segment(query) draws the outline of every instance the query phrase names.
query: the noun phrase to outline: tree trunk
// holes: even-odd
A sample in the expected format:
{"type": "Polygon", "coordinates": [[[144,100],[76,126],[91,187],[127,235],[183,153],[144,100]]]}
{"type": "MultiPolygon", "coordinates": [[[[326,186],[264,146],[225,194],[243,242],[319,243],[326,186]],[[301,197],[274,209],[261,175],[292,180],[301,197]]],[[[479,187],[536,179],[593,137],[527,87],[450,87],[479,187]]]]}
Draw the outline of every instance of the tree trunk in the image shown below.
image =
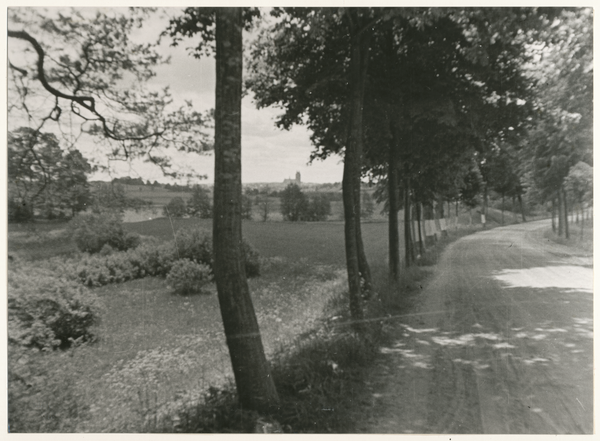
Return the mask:
{"type": "Polygon", "coordinates": [[[455,205],[455,230],[458,230],[458,224],[459,208],[459,204],[458,200],[456,200],[455,205]]]}
{"type": "Polygon", "coordinates": [[[369,32],[352,32],[352,37],[350,64],[350,82],[351,98],[350,102],[349,135],[347,142],[344,162],[343,185],[343,194],[345,225],[345,244],[349,291],[350,312],[355,331],[362,332],[363,313],[360,280],[359,253],[358,237],[360,237],[360,214],[356,201],[356,192],[360,193],[360,182],[363,128],[362,116],[369,44],[369,32]]]}
{"type": "Polygon", "coordinates": [[[404,194],[404,230],[405,252],[405,266],[409,267],[411,263],[411,251],[412,243],[410,231],[410,179],[407,177],[405,177],[404,194]]]}
{"type": "Polygon", "coordinates": [[[523,222],[526,222],[525,212],[522,200],[522,198],[520,192],[517,196],[521,212],[523,222]]]}
{"type": "Polygon", "coordinates": [[[423,256],[425,249],[424,250],[424,245],[423,234],[421,226],[421,217],[422,219],[421,210],[421,205],[418,201],[416,204],[417,218],[419,245],[420,255],[423,256]]]}
{"type": "Polygon", "coordinates": [[[558,234],[559,236],[563,236],[564,228],[563,205],[562,196],[559,188],[557,199],[558,201],[558,207],[557,205],[558,213],[558,234]]]}
{"type": "MultiPolygon", "coordinates": [[[[448,234],[447,229],[447,224],[446,220],[447,214],[444,210],[444,200],[443,195],[439,194],[437,203],[438,209],[438,225],[441,237],[447,237],[448,234]],[[442,228],[442,223],[444,225],[442,228]]],[[[448,213],[449,215],[449,210],[448,213]]]]}
{"type": "Polygon", "coordinates": [[[581,212],[580,238],[583,239],[584,225],[584,209],[583,202],[584,201],[580,200],[580,214],[581,212]]]}
{"type": "Polygon", "coordinates": [[[555,234],[557,229],[556,226],[556,202],[555,198],[552,199],[551,207],[551,211],[552,229],[555,234]]]}
{"type": "Polygon", "coordinates": [[[365,298],[369,297],[372,290],[372,279],[368,262],[364,248],[364,243],[362,237],[361,220],[360,213],[361,209],[360,204],[360,195],[357,207],[357,211],[359,214],[356,218],[357,225],[355,230],[357,235],[357,245],[359,268],[359,272],[362,282],[362,288],[365,298]]]}
{"type": "Polygon", "coordinates": [[[483,198],[482,211],[482,215],[481,217],[483,229],[487,228],[486,227],[487,218],[488,198],[487,183],[484,183],[483,190],[483,198]]]}
{"type": "Polygon", "coordinates": [[[501,202],[502,200],[501,215],[501,225],[504,225],[504,209],[505,197],[504,193],[502,193],[502,197],[501,202]]]}
{"type": "Polygon", "coordinates": [[[568,239],[570,238],[569,231],[569,212],[568,207],[567,196],[566,192],[563,187],[558,191],[562,191],[563,200],[564,214],[564,224],[565,238],[568,239]]]}
{"type": "Polygon", "coordinates": [[[411,204],[411,238],[413,239],[412,244],[413,244],[412,249],[412,254],[413,262],[416,258],[415,254],[416,252],[416,246],[415,242],[416,242],[418,237],[417,232],[415,227],[416,217],[416,204],[411,204]]]}
{"type": "Polygon", "coordinates": [[[397,160],[397,154],[396,150],[395,137],[390,143],[389,152],[388,177],[388,209],[389,263],[389,272],[391,280],[398,281],[399,271],[399,238],[398,215],[398,183],[397,160]]]}
{"type": "Polygon", "coordinates": [[[242,248],[241,207],[242,186],[241,181],[241,104],[242,82],[242,19],[241,8],[220,8],[217,13],[216,28],[216,65],[215,150],[214,216],[213,229],[214,251],[214,273],[223,323],[240,403],[242,407],[260,412],[268,412],[278,404],[278,396],[264,352],[257,320],[253,307],[247,282],[242,248]]]}

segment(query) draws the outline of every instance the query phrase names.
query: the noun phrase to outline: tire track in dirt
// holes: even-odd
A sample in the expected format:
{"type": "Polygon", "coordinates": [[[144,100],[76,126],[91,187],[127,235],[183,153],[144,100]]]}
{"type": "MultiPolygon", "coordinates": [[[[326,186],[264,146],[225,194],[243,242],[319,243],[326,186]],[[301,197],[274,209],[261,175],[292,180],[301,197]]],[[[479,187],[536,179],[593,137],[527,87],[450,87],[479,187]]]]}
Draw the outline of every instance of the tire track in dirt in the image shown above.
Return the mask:
{"type": "MultiPolygon", "coordinates": [[[[371,376],[372,407],[364,410],[365,417],[356,424],[361,433],[591,433],[593,429],[592,414],[592,337],[591,294],[586,287],[569,289],[562,285],[555,287],[564,277],[538,279],[548,272],[569,270],[556,247],[548,244],[537,247],[539,223],[485,232],[464,238],[450,246],[440,261],[437,276],[428,284],[412,314],[400,317],[392,324],[397,340],[384,349],[371,376]],[[493,279],[500,269],[507,273],[523,271],[525,276],[517,275],[528,284],[509,287],[502,281],[493,279]]],[[[586,258],[568,250],[569,264],[585,265],[586,258]]]]}

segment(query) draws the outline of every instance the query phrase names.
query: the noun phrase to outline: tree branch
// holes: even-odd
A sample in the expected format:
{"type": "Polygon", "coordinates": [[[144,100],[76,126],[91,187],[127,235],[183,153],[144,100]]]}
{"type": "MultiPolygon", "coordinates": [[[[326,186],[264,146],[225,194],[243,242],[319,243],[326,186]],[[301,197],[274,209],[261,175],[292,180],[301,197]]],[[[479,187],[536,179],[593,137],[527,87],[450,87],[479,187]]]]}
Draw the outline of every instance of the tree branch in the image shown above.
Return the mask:
{"type": "MultiPolygon", "coordinates": [[[[8,30],[8,37],[23,40],[29,42],[35,50],[38,56],[37,64],[38,78],[44,88],[55,97],[65,99],[78,104],[95,115],[102,125],[103,132],[107,137],[116,141],[143,141],[156,136],[161,136],[164,132],[164,130],[157,131],[143,136],[120,136],[110,129],[104,116],[96,110],[94,97],[88,96],[80,96],[67,94],[60,91],[49,84],[44,71],[44,60],[46,55],[44,50],[37,40],[25,31],[16,31],[8,30]]],[[[83,117],[80,112],[75,112],[79,117],[83,117]]],[[[88,62],[87,51],[83,51],[88,62]]]]}

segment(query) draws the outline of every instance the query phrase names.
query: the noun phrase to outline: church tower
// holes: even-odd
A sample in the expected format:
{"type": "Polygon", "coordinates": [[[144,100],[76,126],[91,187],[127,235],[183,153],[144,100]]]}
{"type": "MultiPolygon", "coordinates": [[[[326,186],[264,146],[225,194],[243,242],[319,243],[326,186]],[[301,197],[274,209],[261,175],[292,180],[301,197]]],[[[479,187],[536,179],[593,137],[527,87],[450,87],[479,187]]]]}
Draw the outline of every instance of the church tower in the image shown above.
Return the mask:
{"type": "Polygon", "coordinates": [[[296,174],[296,183],[299,184],[301,183],[301,176],[300,172],[297,171],[296,174]]]}

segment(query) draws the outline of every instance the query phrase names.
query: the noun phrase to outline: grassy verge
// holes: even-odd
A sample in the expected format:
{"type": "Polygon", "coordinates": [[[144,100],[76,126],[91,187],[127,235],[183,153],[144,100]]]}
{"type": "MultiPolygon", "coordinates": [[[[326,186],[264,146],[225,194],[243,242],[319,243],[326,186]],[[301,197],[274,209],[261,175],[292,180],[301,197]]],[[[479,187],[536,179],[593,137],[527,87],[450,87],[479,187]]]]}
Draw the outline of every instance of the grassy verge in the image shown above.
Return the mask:
{"type": "Polygon", "coordinates": [[[272,371],[280,399],[280,409],[271,415],[261,416],[242,411],[236,403],[234,386],[230,385],[219,389],[214,388],[201,400],[181,409],[174,419],[179,425],[168,429],[183,432],[232,432],[279,431],[295,433],[354,433],[354,415],[360,411],[360,406],[368,401],[368,394],[365,386],[369,373],[369,367],[377,356],[379,346],[386,343],[391,336],[388,332],[390,317],[410,311],[439,257],[446,246],[459,237],[472,233],[475,229],[462,228],[450,233],[448,237],[440,240],[426,252],[420,264],[402,271],[400,279],[397,283],[389,283],[384,260],[377,260],[372,267],[377,295],[365,302],[365,333],[359,336],[352,331],[345,292],[339,292],[328,301],[322,314],[309,331],[300,334],[293,340],[281,346],[271,357],[272,371]]]}
{"type": "Polygon", "coordinates": [[[570,235],[569,239],[563,236],[559,236],[550,229],[544,232],[543,237],[556,243],[588,253],[593,253],[593,228],[591,220],[583,224],[569,223],[570,235]]]}

